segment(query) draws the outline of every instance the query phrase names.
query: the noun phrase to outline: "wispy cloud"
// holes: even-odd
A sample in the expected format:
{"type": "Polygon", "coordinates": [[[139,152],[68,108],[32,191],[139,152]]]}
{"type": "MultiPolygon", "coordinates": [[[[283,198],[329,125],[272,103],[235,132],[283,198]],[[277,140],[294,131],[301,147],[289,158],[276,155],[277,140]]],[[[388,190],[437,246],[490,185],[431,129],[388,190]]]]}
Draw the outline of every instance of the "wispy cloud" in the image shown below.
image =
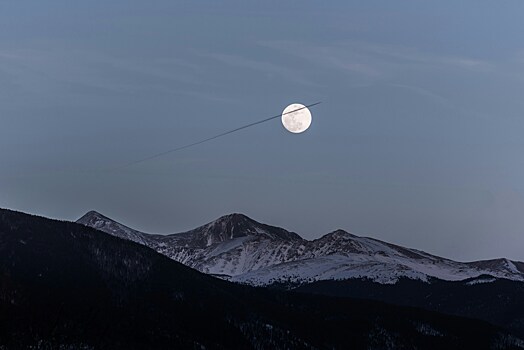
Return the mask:
{"type": "Polygon", "coordinates": [[[308,62],[327,68],[335,69],[344,72],[360,74],[371,77],[378,77],[383,75],[382,69],[368,60],[367,56],[362,54],[355,50],[348,50],[335,44],[322,44],[314,45],[314,44],[291,41],[267,41],[258,43],[262,46],[270,48],[302,59],[308,62]]]}
{"type": "Polygon", "coordinates": [[[480,72],[490,72],[495,70],[495,65],[487,61],[474,58],[424,52],[414,48],[399,46],[374,44],[362,42],[347,41],[330,43],[316,44],[288,41],[266,41],[259,44],[292,55],[293,55],[326,68],[330,68],[353,74],[358,74],[372,78],[384,78],[408,66],[412,69],[426,66],[444,66],[480,72]]]}
{"type": "Polygon", "coordinates": [[[305,77],[299,70],[290,68],[282,65],[278,65],[267,61],[251,59],[243,56],[219,53],[204,54],[206,56],[228,65],[241,68],[240,67],[262,72],[276,76],[281,76],[291,81],[308,86],[319,86],[305,77]]]}
{"type": "Polygon", "coordinates": [[[60,90],[64,93],[86,92],[99,93],[134,94],[146,90],[154,90],[165,93],[170,93],[223,102],[232,102],[230,98],[220,97],[219,84],[206,78],[206,73],[202,67],[190,59],[167,57],[156,57],[148,59],[142,59],[134,57],[117,57],[94,51],[70,50],[66,51],[26,50],[19,50],[11,52],[0,52],[0,69],[4,75],[8,75],[12,84],[16,84],[20,89],[34,92],[60,90]]]}
{"type": "Polygon", "coordinates": [[[427,89],[418,86],[402,84],[396,84],[390,83],[389,86],[397,87],[398,88],[407,89],[419,95],[430,99],[437,103],[447,107],[456,108],[453,102],[452,102],[447,98],[427,89]]]}

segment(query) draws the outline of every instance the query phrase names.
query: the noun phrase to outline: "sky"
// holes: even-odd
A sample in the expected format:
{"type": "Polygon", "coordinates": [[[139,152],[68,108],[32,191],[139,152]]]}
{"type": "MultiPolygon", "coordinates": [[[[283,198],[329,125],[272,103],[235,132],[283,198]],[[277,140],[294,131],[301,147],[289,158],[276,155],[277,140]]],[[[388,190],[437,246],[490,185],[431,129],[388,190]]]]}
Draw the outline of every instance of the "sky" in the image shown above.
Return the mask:
{"type": "Polygon", "coordinates": [[[312,240],[341,227],[357,235],[368,236],[462,261],[504,257],[524,261],[524,68],[524,1],[286,1],[90,1],[0,1],[0,207],[72,221],[93,209],[136,229],[155,234],[186,231],[232,212],[241,212],[261,222],[286,228],[312,240]],[[119,166],[281,113],[292,102],[307,104],[323,101],[312,109],[313,122],[309,130],[297,136],[286,131],[277,119],[182,151],[125,168],[119,166]]]}

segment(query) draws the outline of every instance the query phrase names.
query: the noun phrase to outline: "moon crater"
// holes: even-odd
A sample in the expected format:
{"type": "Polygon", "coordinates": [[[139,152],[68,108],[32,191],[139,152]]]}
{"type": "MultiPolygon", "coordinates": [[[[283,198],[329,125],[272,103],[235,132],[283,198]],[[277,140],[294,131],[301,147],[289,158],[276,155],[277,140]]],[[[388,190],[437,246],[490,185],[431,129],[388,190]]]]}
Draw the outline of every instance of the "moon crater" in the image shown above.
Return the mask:
{"type": "Polygon", "coordinates": [[[308,108],[303,105],[298,103],[294,103],[286,107],[282,113],[282,123],[285,129],[293,133],[301,133],[305,131],[310,127],[312,120],[311,113],[308,108]]]}

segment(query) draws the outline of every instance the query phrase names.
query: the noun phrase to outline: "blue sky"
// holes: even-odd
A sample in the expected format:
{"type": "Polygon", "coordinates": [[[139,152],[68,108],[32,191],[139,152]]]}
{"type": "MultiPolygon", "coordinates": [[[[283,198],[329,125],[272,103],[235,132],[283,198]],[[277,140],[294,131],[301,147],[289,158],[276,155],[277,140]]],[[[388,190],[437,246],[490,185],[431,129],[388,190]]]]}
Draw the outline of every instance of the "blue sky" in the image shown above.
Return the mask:
{"type": "Polygon", "coordinates": [[[136,228],[151,232],[170,233],[189,229],[229,212],[242,212],[262,222],[284,227],[312,239],[338,228],[461,260],[504,257],[524,260],[524,161],[522,156],[524,121],[524,2],[518,1],[401,1],[266,2],[86,1],[0,1],[0,206],[63,219],[75,219],[92,208],[136,228]],[[306,133],[294,136],[283,129],[278,119],[171,155],[117,171],[111,168],[277,114],[292,102],[309,103],[324,102],[312,110],[313,125],[306,133]]]}

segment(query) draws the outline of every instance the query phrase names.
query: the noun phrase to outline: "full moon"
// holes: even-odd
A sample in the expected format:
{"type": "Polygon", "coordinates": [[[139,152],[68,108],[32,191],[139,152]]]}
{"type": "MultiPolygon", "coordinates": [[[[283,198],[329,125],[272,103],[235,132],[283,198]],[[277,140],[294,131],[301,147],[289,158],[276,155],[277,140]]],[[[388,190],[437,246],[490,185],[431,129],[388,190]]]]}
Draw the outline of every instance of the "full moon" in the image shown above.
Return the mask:
{"type": "Polygon", "coordinates": [[[310,127],[312,120],[311,113],[308,108],[303,105],[298,103],[294,103],[286,107],[282,113],[282,123],[285,128],[290,132],[295,133],[301,133],[305,131],[310,127]]]}

